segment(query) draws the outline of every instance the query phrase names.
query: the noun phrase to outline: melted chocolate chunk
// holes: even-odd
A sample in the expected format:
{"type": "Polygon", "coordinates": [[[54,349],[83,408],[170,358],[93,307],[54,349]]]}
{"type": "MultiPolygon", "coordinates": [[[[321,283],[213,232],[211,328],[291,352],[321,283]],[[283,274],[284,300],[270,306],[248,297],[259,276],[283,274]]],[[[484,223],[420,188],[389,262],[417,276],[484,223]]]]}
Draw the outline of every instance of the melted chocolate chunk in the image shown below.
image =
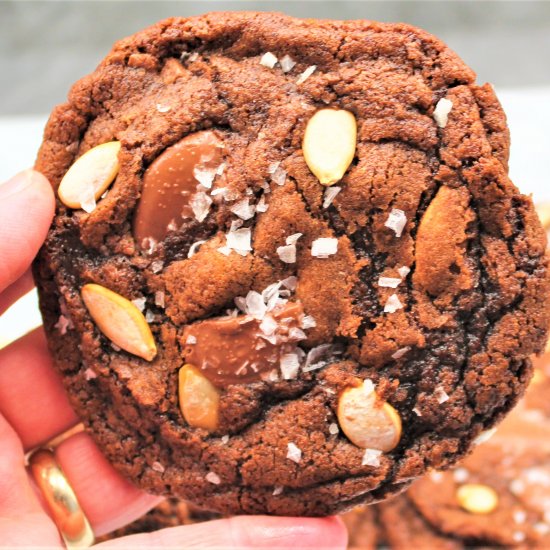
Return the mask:
{"type": "Polygon", "coordinates": [[[176,229],[181,225],[182,219],[195,217],[190,203],[200,184],[196,173],[213,174],[222,161],[223,143],[213,131],[203,131],[188,136],[164,151],[145,172],[141,197],[134,220],[133,235],[140,246],[144,240],[152,239],[157,242],[162,241],[171,230],[176,229]]]}
{"type": "Polygon", "coordinates": [[[296,351],[296,342],[304,337],[298,330],[303,317],[303,309],[301,303],[289,303],[266,315],[262,322],[249,315],[209,319],[189,326],[184,330],[183,337],[185,361],[201,369],[206,377],[214,384],[218,386],[247,383],[263,379],[271,372],[278,368],[282,355],[296,351]]]}

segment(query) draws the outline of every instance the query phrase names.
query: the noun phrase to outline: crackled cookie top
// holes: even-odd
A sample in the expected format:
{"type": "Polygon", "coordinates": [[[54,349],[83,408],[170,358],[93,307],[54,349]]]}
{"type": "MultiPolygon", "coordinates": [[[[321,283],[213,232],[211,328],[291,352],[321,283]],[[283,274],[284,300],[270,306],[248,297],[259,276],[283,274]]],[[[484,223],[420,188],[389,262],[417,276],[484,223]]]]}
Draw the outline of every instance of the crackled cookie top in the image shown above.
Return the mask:
{"type": "Polygon", "coordinates": [[[490,85],[476,86],[473,72],[441,42],[420,30],[400,24],[299,20],[276,14],[242,12],[166,20],[117,43],[95,72],[75,84],[66,103],[53,110],[36,166],[49,177],[58,195],[57,215],[35,269],[50,346],[73,401],[99,445],[116,467],[147,491],[186,497],[217,510],[243,513],[324,514],[396,493],[428,468],[450,465],[514,404],[531,375],[529,355],[541,349],[546,335],[548,291],[544,235],[529,199],[519,194],[507,177],[508,135],[504,116],[490,85]]]}

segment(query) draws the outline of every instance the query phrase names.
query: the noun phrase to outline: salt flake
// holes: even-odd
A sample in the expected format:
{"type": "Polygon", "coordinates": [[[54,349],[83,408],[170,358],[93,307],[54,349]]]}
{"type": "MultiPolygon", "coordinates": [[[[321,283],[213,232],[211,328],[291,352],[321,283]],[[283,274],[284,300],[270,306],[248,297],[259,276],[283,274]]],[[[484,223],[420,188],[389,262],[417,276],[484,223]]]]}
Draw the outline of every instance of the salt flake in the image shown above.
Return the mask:
{"type": "Polygon", "coordinates": [[[311,65],[303,71],[303,72],[298,78],[296,82],[298,85],[301,84],[307,80],[315,71],[317,67],[316,65],[311,65]]]}
{"type": "Polygon", "coordinates": [[[277,254],[282,262],[289,264],[296,263],[296,245],[292,244],[291,245],[281,246],[276,249],[277,254]]]}
{"type": "Polygon", "coordinates": [[[437,124],[441,128],[445,128],[447,124],[448,120],[448,116],[451,111],[453,106],[453,102],[445,98],[441,98],[438,102],[433,113],[433,117],[437,124]]]}
{"type": "Polygon", "coordinates": [[[282,286],[283,286],[291,291],[295,290],[297,286],[297,277],[295,276],[289,276],[289,277],[281,281],[282,286]]]}
{"type": "Polygon", "coordinates": [[[285,55],[280,61],[281,68],[284,73],[286,73],[292,70],[292,69],[296,64],[289,55],[285,55]]]}
{"type": "Polygon", "coordinates": [[[245,256],[248,252],[252,250],[251,245],[251,228],[240,228],[242,229],[232,230],[226,235],[226,244],[227,248],[235,250],[239,254],[245,256]]]}
{"type": "Polygon", "coordinates": [[[474,445],[478,445],[483,443],[489,440],[496,433],[497,429],[496,427],[489,429],[482,432],[473,440],[474,445]]]}
{"type": "Polygon", "coordinates": [[[246,303],[246,312],[250,315],[259,320],[263,319],[267,311],[267,307],[261,294],[255,291],[249,291],[245,299],[246,303]]]}
{"type": "Polygon", "coordinates": [[[132,300],[132,302],[141,312],[143,312],[146,303],[146,299],[145,297],[142,297],[132,300]]]}
{"type": "Polygon", "coordinates": [[[331,435],[335,435],[339,433],[339,429],[337,424],[335,423],[331,423],[329,426],[329,432],[331,435]]]}
{"type": "Polygon", "coordinates": [[[232,206],[230,210],[236,215],[243,220],[247,220],[252,218],[255,214],[256,209],[254,205],[249,204],[249,198],[245,198],[240,201],[236,203],[232,206]]]}
{"type": "Polygon", "coordinates": [[[301,327],[302,329],[306,329],[313,328],[317,326],[315,319],[311,315],[308,315],[304,316],[301,323],[301,327]]]}
{"type": "Polygon", "coordinates": [[[457,467],[453,472],[453,478],[456,483],[462,484],[466,482],[469,478],[469,471],[465,468],[461,467],[457,467]]]}
{"type": "Polygon", "coordinates": [[[205,188],[210,189],[214,180],[216,174],[216,170],[205,166],[200,164],[196,165],[193,171],[193,174],[196,180],[205,188]]]}
{"type": "Polygon", "coordinates": [[[192,210],[198,222],[202,222],[207,217],[212,201],[210,196],[203,192],[197,192],[192,198],[189,203],[192,210]]]}
{"type": "Polygon", "coordinates": [[[87,381],[97,378],[97,374],[91,368],[87,368],[84,373],[84,376],[87,381]]]}
{"type": "Polygon", "coordinates": [[[396,237],[401,237],[404,228],[407,222],[407,219],[404,211],[402,210],[393,208],[390,213],[384,225],[394,231],[396,237]]]}
{"type": "Polygon", "coordinates": [[[165,113],[170,111],[171,110],[171,106],[167,105],[162,105],[164,104],[157,103],[156,106],[156,110],[160,113],[165,113]]]}
{"type": "Polygon", "coordinates": [[[151,466],[152,469],[157,472],[162,473],[165,471],[165,467],[159,462],[158,461],[154,461],[151,466]]]}
{"type": "Polygon", "coordinates": [[[332,203],[334,199],[338,194],[341,190],[341,187],[335,186],[330,186],[325,190],[323,204],[323,208],[328,208],[332,203]]]}
{"type": "Polygon", "coordinates": [[[206,481],[213,484],[218,485],[222,482],[219,476],[215,473],[211,471],[205,476],[206,481]]]}
{"type": "Polygon", "coordinates": [[[398,297],[396,294],[392,294],[387,300],[385,305],[384,308],[384,312],[387,313],[393,313],[402,308],[403,308],[403,306],[398,297]]]}
{"type": "Polygon", "coordinates": [[[206,242],[205,240],[201,240],[194,242],[189,249],[187,257],[190,258],[195,255],[198,250],[200,246],[206,242]]]}
{"type": "Polygon", "coordinates": [[[71,325],[72,324],[68,318],[63,315],[60,315],[58,319],[58,320],[54,326],[59,332],[61,335],[65,335],[67,331],[68,328],[72,328],[71,325]]]}
{"type": "Polygon", "coordinates": [[[439,404],[441,404],[449,400],[449,396],[441,386],[438,386],[434,391],[434,395],[439,404]]]}
{"type": "Polygon", "coordinates": [[[312,244],[311,253],[312,256],[320,258],[326,258],[337,253],[338,245],[338,238],[319,238],[314,240],[312,244]]]}
{"type": "Polygon", "coordinates": [[[366,448],[361,463],[364,467],[366,465],[374,467],[380,466],[380,457],[382,454],[382,450],[370,449],[366,448]]]}
{"type": "Polygon", "coordinates": [[[302,456],[302,452],[293,442],[287,444],[287,453],[286,457],[296,463],[300,463],[302,456]]]}
{"type": "Polygon", "coordinates": [[[410,272],[411,271],[409,267],[405,266],[403,266],[397,269],[397,270],[402,279],[405,279],[410,272]]]}
{"type": "Polygon", "coordinates": [[[262,196],[256,206],[256,211],[262,213],[267,211],[269,205],[266,203],[264,194],[262,196]]]}
{"type": "Polygon", "coordinates": [[[385,277],[380,277],[378,280],[378,286],[381,287],[393,288],[397,288],[402,281],[403,280],[399,278],[385,277]]]}
{"type": "Polygon", "coordinates": [[[276,64],[278,61],[277,57],[272,53],[270,52],[265,52],[260,59],[259,63],[264,66],[270,68],[274,68],[276,64]]]}
{"type": "Polygon", "coordinates": [[[278,486],[276,487],[275,487],[272,493],[273,496],[277,496],[281,494],[282,494],[284,487],[282,486],[278,486]]]}
{"type": "Polygon", "coordinates": [[[160,291],[156,291],[158,292],[155,292],[155,303],[158,307],[163,308],[165,307],[165,296],[164,292],[160,291]]]}
{"type": "Polygon", "coordinates": [[[280,369],[284,380],[296,379],[300,365],[299,357],[297,353],[289,353],[281,355],[280,364],[280,369]]]}

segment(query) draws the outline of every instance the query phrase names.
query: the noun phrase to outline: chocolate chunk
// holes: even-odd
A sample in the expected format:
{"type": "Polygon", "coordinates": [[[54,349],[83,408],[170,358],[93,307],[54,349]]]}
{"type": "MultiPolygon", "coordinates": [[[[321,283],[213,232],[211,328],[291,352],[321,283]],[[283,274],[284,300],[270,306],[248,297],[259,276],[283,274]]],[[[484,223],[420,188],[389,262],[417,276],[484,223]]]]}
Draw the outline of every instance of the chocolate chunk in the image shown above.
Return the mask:
{"type": "Polygon", "coordinates": [[[288,303],[266,315],[261,321],[249,315],[241,315],[234,317],[220,317],[192,324],[184,329],[182,341],[186,346],[184,351],[185,361],[201,369],[204,375],[214,384],[222,387],[231,384],[248,383],[262,379],[267,374],[278,369],[281,358],[284,354],[295,352],[300,333],[294,334],[299,327],[303,314],[301,303],[288,303]]]}
{"type": "Polygon", "coordinates": [[[150,166],[144,174],[142,191],[133,226],[133,233],[138,245],[143,246],[144,241],[151,239],[155,242],[162,241],[170,231],[178,228],[184,218],[194,218],[194,213],[190,203],[200,184],[200,172],[204,173],[207,182],[210,177],[214,177],[216,170],[222,162],[223,143],[214,131],[203,131],[188,136],[164,151],[150,166]]]}

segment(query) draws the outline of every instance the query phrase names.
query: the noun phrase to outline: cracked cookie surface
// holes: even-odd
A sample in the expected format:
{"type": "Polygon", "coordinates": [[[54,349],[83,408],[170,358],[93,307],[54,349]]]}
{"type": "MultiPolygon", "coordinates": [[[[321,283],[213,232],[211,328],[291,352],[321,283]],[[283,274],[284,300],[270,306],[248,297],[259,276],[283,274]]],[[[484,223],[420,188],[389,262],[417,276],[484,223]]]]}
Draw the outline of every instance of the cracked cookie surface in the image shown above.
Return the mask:
{"type": "Polygon", "coordinates": [[[56,218],[34,268],[49,344],[72,401],[106,456],[122,473],[149,492],[182,497],[221,512],[324,515],[397,493],[428,468],[446,468],[466,453],[475,437],[498,422],[519,398],[531,375],[530,355],[543,349],[548,323],[548,281],[544,234],[529,198],[522,196],[507,177],[509,139],[504,115],[490,85],[476,86],[474,73],[442,43],[423,31],[401,24],[299,20],[277,14],[241,12],[163,21],[117,43],[95,72],[73,85],[67,102],[52,111],[36,165],[57,189],[69,168],[88,151],[108,142],[118,142],[116,179],[100,197],[113,172],[83,185],[80,210],[58,201],[56,218]],[[309,120],[323,109],[350,112],[356,122],[355,153],[333,164],[346,172],[338,182],[322,185],[308,162],[325,162],[324,156],[305,161],[302,146],[309,120]],[[375,409],[345,419],[353,428],[374,417],[376,433],[358,448],[339,429],[339,399],[347,390],[363,387],[375,409]],[[177,193],[154,187],[182,166],[177,193]],[[95,312],[81,298],[84,285],[97,291],[95,312]],[[210,369],[209,351],[216,350],[216,368],[210,369]],[[147,338],[147,348],[135,346],[134,338],[147,338]],[[181,404],[182,395],[205,398],[181,404]],[[178,377],[190,358],[203,364],[190,366],[178,377]],[[199,409],[207,401],[216,411],[199,409]],[[147,349],[140,358],[131,349],[147,349]]]}

